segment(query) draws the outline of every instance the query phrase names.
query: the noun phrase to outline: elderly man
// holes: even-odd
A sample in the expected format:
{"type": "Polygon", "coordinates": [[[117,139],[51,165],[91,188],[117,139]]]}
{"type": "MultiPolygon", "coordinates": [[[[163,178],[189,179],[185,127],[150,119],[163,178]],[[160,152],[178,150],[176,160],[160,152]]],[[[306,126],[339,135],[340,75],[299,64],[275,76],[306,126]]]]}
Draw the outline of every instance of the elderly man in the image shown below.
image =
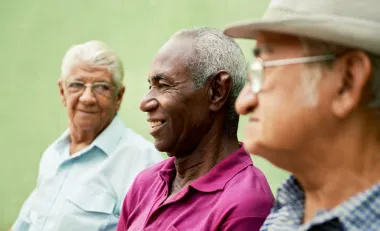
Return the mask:
{"type": "Polygon", "coordinates": [[[283,169],[290,171],[293,175],[279,188],[277,202],[261,230],[313,230],[380,231],[380,225],[380,42],[380,15],[378,9],[378,0],[357,1],[349,0],[321,1],[309,0],[273,0],[263,20],[229,27],[224,32],[231,37],[256,39],[255,60],[252,65],[247,84],[237,100],[236,107],[239,114],[250,114],[246,130],[245,149],[250,152],[258,154],[283,169]]]}
{"type": "Polygon", "coordinates": [[[68,112],[69,127],[44,153],[41,159],[37,186],[23,205],[19,216],[12,228],[13,231],[25,231],[29,230],[48,231],[71,231],[98,230],[107,231],[115,230],[119,216],[123,199],[135,176],[142,170],[162,160],[160,153],[146,140],[126,127],[117,115],[124,92],[122,63],[118,56],[99,41],[91,41],[86,43],[74,46],[68,51],[63,59],[61,77],[59,81],[59,89],[62,101],[68,112]]]}
{"type": "Polygon", "coordinates": [[[147,119],[151,126],[150,134],[154,137],[156,149],[168,153],[170,158],[140,173],[126,196],[117,230],[121,231],[130,230],[193,230],[202,231],[225,230],[258,230],[272,207],[273,197],[265,177],[260,170],[253,166],[250,156],[242,149],[237,137],[238,116],[234,110],[234,102],[243,85],[246,71],[244,57],[238,45],[219,30],[210,28],[183,29],[174,34],[166,44],[160,49],[153,62],[151,71],[148,78],[149,90],[140,106],[141,110],[147,113],[147,119]]]}

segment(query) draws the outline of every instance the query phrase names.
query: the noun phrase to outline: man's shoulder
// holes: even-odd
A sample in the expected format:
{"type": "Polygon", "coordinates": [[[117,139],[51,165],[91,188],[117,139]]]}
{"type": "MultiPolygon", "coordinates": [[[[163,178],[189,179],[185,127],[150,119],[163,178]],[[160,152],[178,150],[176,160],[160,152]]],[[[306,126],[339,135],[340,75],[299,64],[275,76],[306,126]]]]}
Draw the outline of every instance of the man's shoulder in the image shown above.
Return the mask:
{"type": "Polygon", "coordinates": [[[129,128],[125,128],[124,134],[122,136],[119,142],[118,143],[116,150],[117,151],[127,150],[130,154],[131,155],[137,155],[141,157],[145,155],[147,155],[152,156],[152,155],[156,156],[158,160],[162,160],[162,157],[160,153],[155,147],[152,142],[149,141],[141,135],[129,128]]]}
{"type": "Polygon", "coordinates": [[[253,165],[250,165],[238,173],[226,184],[221,197],[225,200],[231,200],[228,203],[236,209],[236,213],[246,214],[250,214],[255,210],[256,215],[266,217],[270,211],[274,203],[274,197],[269,185],[263,173],[257,168],[253,165]]]}
{"type": "Polygon", "coordinates": [[[118,143],[122,145],[136,146],[148,148],[154,148],[154,145],[144,137],[136,132],[130,128],[125,127],[123,136],[121,138],[121,142],[118,143]]]}
{"type": "MultiPolygon", "coordinates": [[[[160,176],[160,171],[163,170],[169,161],[172,161],[170,157],[169,159],[164,160],[155,164],[154,165],[143,170],[139,173],[138,174],[134,180],[134,182],[131,191],[132,194],[139,194],[143,192],[143,194],[145,194],[150,191],[152,186],[156,185],[159,180],[160,176]]],[[[136,200],[137,196],[136,198],[133,200],[136,200]]]]}
{"type": "Polygon", "coordinates": [[[69,146],[69,142],[67,141],[69,136],[69,129],[67,129],[59,135],[53,142],[49,144],[47,148],[43,151],[40,161],[40,165],[46,162],[48,162],[52,159],[57,160],[56,157],[57,153],[60,154],[69,146]]]}
{"type": "Polygon", "coordinates": [[[225,192],[234,191],[236,190],[238,194],[245,194],[247,195],[243,196],[243,198],[259,196],[267,196],[273,199],[273,195],[268,182],[263,172],[259,168],[255,166],[249,154],[243,149],[238,149],[239,155],[235,156],[239,160],[235,164],[235,166],[239,166],[235,170],[230,172],[230,178],[226,184],[224,188],[225,192]],[[246,194],[248,191],[250,193],[246,194]]]}

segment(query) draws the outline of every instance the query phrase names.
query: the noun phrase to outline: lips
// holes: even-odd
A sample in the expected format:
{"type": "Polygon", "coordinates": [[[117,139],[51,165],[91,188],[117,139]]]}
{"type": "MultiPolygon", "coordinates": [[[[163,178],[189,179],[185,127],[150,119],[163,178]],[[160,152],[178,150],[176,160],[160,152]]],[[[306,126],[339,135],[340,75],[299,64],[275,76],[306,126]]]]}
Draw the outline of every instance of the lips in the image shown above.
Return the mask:
{"type": "Polygon", "coordinates": [[[259,120],[258,119],[254,117],[250,117],[249,120],[249,122],[258,122],[259,120]]]}
{"type": "Polygon", "coordinates": [[[164,125],[165,127],[166,122],[165,120],[159,119],[148,119],[148,121],[151,127],[150,133],[153,137],[164,125]]]}
{"type": "Polygon", "coordinates": [[[93,111],[79,110],[78,110],[79,111],[83,113],[90,114],[94,114],[98,112],[93,111]]]}

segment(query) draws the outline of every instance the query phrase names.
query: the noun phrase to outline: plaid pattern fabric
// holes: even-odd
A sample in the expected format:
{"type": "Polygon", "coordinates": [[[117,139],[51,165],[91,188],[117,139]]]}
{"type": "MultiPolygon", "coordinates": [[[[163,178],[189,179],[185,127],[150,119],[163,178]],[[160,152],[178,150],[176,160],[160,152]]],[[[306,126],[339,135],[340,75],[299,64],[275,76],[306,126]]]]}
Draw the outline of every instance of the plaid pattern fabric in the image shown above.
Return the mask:
{"type": "Polygon", "coordinates": [[[309,222],[302,224],[302,220],[304,213],[304,206],[305,196],[303,191],[295,178],[292,175],[279,189],[276,203],[270,214],[263,225],[260,231],[349,231],[380,231],[380,182],[369,189],[354,196],[331,210],[321,210],[317,212],[313,219],[309,222]]]}

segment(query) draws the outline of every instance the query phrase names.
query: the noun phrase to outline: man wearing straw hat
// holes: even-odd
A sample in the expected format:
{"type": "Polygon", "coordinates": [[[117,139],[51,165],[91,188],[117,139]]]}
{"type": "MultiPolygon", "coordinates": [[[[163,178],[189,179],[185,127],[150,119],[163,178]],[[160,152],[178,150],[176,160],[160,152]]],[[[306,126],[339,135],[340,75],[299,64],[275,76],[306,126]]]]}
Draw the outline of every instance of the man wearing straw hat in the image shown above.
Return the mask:
{"type": "Polygon", "coordinates": [[[261,230],[341,230],[352,231],[357,230],[380,231],[380,13],[378,9],[378,0],[355,1],[351,0],[331,0],[327,1],[305,0],[277,0],[271,2],[263,20],[231,26],[225,29],[225,34],[235,38],[256,39],[256,46],[254,52],[255,60],[250,67],[251,71],[246,85],[236,103],[237,113],[249,115],[249,121],[246,126],[245,135],[245,149],[250,152],[262,156],[277,166],[290,172],[291,176],[279,189],[276,203],[261,230]]]}

